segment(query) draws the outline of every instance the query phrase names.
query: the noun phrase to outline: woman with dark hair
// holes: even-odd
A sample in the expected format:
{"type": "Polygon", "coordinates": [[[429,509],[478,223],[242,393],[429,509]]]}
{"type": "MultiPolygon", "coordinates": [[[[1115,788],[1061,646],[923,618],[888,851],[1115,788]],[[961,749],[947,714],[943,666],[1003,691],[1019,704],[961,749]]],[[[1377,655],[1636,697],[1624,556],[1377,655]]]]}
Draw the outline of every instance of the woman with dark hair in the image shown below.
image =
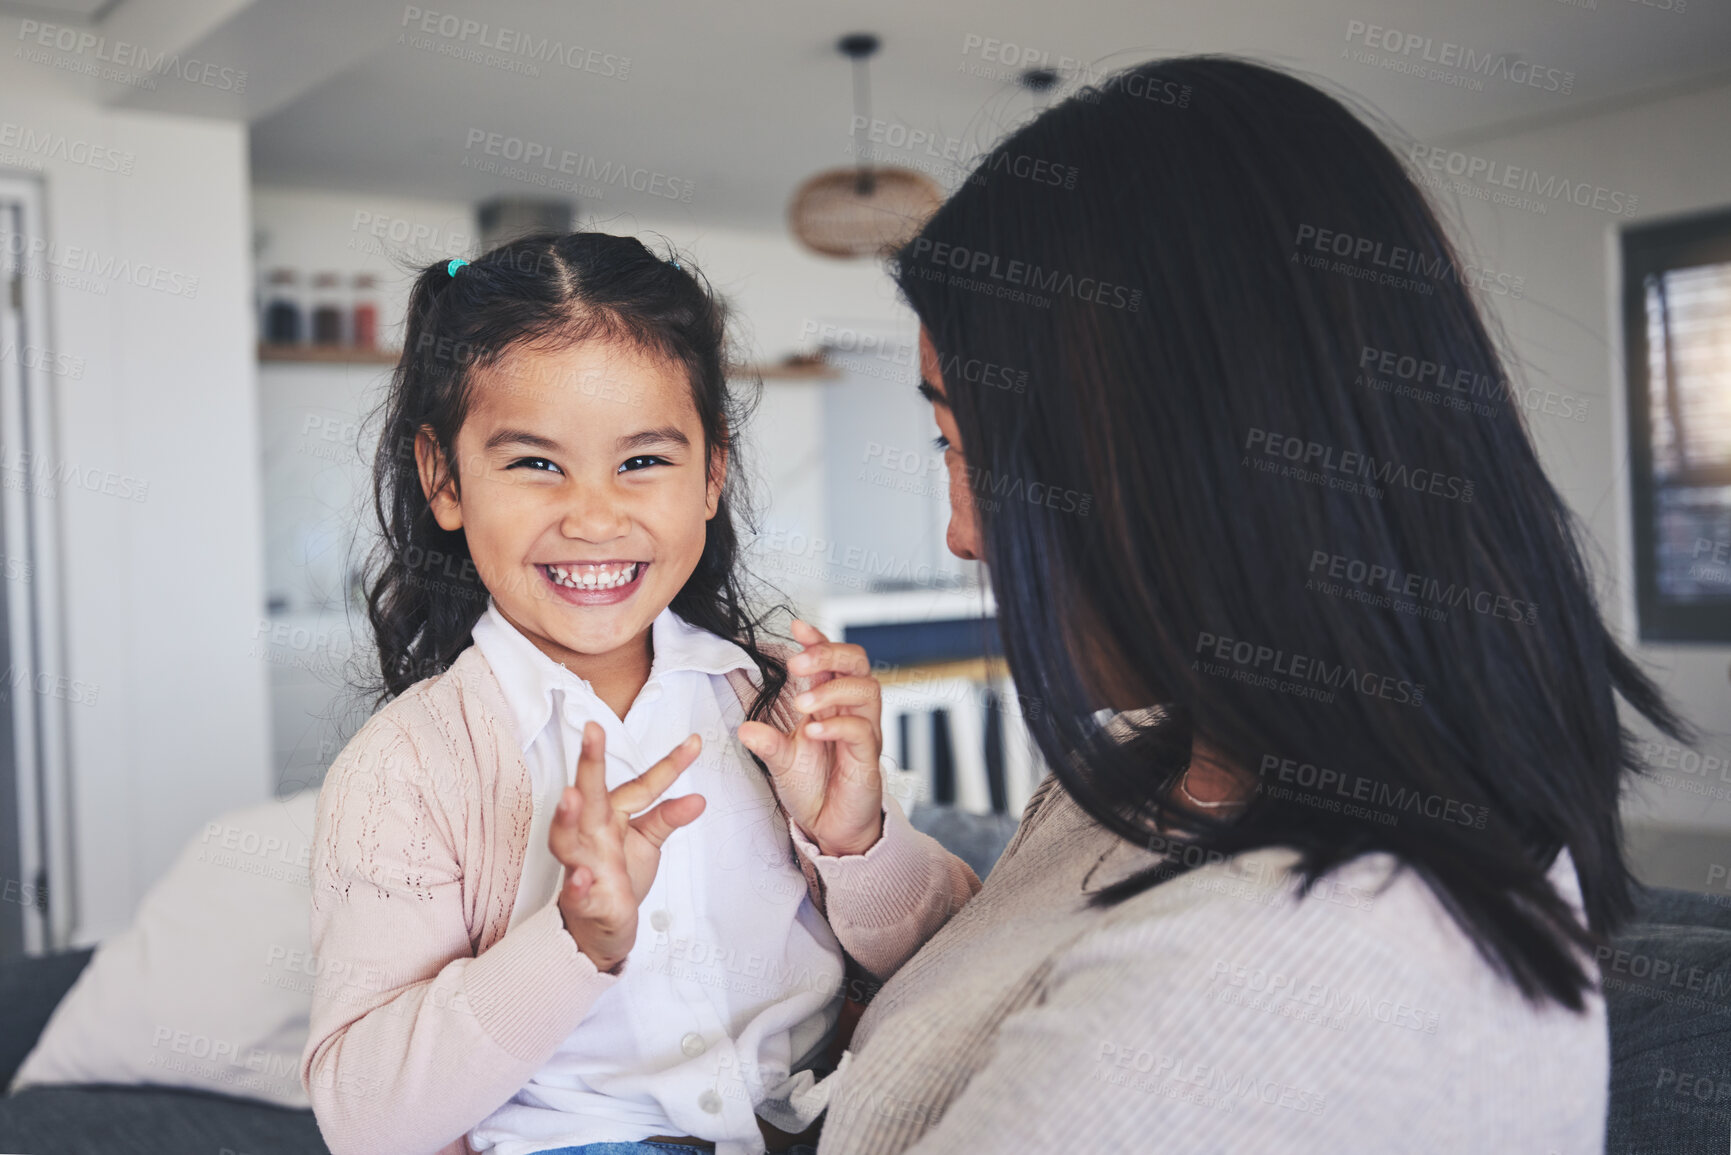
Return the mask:
{"type": "MultiPolygon", "coordinates": [[[[983,890],[885,984],[860,1023],[845,1065],[830,1083],[823,1155],[975,1151],[1602,1151],[1609,1045],[1594,951],[1630,909],[1631,879],[1620,851],[1618,792],[1634,764],[1617,699],[1672,736],[1684,727],[1610,634],[1596,606],[1570,514],[1541,469],[1472,289],[1504,294],[1520,286],[1462,260],[1393,152],[1339,102],[1297,79],[1251,63],[1192,57],[1133,67],[1060,103],[1003,141],[899,255],[894,275],[922,323],[922,393],[933,403],[950,476],[952,552],[987,563],[1006,654],[1038,746],[1052,769],[983,890]],[[1026,374],[1026,390],[998,389],[980,364],[1026,374]]],[[[871,901],[832,884],[848,901],[850,919],[869,923],[871,901]]],[[[819,860],[831,880],[848,860],[819,860]]]]}

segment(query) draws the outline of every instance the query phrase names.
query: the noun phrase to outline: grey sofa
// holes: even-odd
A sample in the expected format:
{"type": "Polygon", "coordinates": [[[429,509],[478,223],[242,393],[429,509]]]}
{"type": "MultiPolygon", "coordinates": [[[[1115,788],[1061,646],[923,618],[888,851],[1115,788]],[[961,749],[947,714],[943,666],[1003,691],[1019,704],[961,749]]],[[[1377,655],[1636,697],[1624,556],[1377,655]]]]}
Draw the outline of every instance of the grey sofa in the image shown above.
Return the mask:
{"type": "MultiPolygon", "coordinates": [[[[184,1155],[329,1155],[311,1112],[284,1109],[253,1100],[164,1088],[88,1086],[31,1088],[0,1099],[0,1151],[36,1155],[184,1155]]],[[[56,1007],[94,952],[87,949],[46,956],[0,961],[0,1085],[7,1085],[56,1007]]]]}
{"type": "MultiPolygon", "coordinates": [[[[1605,960],[1612,1056],[1606,1151],[1614,1155],[1724,1155],[1731,1130],[1731,907],[1687,892],[1658,890],[1644,896],[1638,920],[1613,944],[1619,953],[1605,960]]],[[[101,1086],[29,1089],[0,1099],[0,1151],[36,1155],[329,1155],[311,1114],[238,1098],[167,1089],[101,1086]]],[[[92,953],[87,950],[0,962],[0,1086],[5,1086],[92,953]]],[[[1004,816],[968,816],[936,807],[920,807],[911,818],[985,876],[1013,830],[1014,820],[1004,816]]]]}

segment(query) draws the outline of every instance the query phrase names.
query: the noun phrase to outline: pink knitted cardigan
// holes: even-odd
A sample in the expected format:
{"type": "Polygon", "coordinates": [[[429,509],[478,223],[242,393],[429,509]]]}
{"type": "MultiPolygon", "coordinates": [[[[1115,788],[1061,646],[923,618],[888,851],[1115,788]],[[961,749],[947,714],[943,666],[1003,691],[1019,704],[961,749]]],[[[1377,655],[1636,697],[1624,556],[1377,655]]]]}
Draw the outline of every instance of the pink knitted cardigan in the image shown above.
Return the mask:
{"type": "MultiPolygon", "coordinates": [[[[508,932],[533,810],[530,779],[499,683],[478,648],[470,646],[443,675],[417,684],[370,719],[331,766],[320,793],[313,851],[311,941],[320,968],[301,1076],[332,1155],[465,1155],[464,1134],[525,1085],[617,977],[600,973],[575,946],[553,902],[508,932]]],[[[789,844],[842,946],[856,962],[881,979],[893,972],[980,888],[970,868],[912,827],[893,800],[887,801],[882,839],[865,855],[827,858],[788,822],[789,844]]],[[[784,731],[792,728],[791,683],[770,717],[784,731]]],[[[728,676],[742,702],[751,702],[756,689],[741,670],[728,676]]]]}

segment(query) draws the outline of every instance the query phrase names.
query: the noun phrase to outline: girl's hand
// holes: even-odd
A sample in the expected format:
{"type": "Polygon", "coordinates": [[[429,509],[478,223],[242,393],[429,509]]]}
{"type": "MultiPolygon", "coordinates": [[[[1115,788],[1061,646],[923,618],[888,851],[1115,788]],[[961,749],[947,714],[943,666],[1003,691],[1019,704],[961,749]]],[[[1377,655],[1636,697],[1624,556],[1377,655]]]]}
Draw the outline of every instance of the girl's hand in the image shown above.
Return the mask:
{"type": "Polygon", "coordinates": [[[813,686],[793,700],[800,714],[790,735],[761,722],[747,722],[738,729],[740,741],[761,758],[771,773],[779,799],[795,823],[828,856],[863,854],[879,840],[882,828],[881,735],[881,689],[862,646],[832,643],[816,628],[796,619],[791,628],[803,651],[788,660],[790,674],[812,677],[813,686]]]}
{"type": "Polygon", "coordinates": [[[566,788],[550,825],[549,848],[567,870],[557,901],[566,928],[579,948],[601,972],[613,972],[636,943],[638,910],[655,877],[662,845],[674,830],[697,819],[707,803],[699,794],[670,799],[643,813],[697,757],[702,741],[695,733],[645,773],[609,792],[605,786],[605,735],[598,723],[585,723],[575,786],[566,788]]]}

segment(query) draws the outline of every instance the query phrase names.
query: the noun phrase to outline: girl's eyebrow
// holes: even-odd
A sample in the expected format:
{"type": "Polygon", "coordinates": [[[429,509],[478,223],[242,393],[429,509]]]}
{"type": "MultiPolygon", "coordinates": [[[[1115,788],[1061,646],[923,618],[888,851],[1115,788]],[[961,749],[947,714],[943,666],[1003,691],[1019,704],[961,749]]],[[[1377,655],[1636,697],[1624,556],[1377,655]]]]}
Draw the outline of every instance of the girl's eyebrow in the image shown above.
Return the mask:
{"type": "Polygon", "coordinates": [[[934,385],[923,378],[917,385],[917,392],[928,401],[935,405],[948,407],[947,397],[934,385]]]}
{"type": "Polygon", "coordinates": [[[625,451],[666,444],[672,444],[688,448],[690,444],[689,440],[683,432],[676,427],[665,426],[659,428],[640,432],[620,438],[617,444],[620,451],[625,451]]]}
{"type": "Polygon", "coordinates": [[[533,448],[551,451],[559,450],[559,442],[541,435],[521,430],[509,429],[501,429],[489,437],[485,443],[484,450],[491,451],[506,445],[515,444],[533,448]]]}

